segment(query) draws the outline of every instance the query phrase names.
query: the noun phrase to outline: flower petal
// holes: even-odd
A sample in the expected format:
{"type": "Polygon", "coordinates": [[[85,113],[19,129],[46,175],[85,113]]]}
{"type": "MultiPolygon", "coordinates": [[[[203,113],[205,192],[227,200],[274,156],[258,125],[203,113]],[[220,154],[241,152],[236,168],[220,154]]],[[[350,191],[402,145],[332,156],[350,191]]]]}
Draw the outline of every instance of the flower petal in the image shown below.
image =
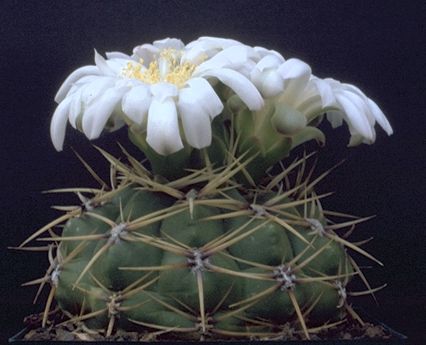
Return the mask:
{"type": "Polygon", "coordinates": [[[89,75],[97,75],[102,74],[96,66],[89,65],[91,66],[84,66],[77,69],[70,74],[63,83],[59,89],[55,97],[55,102],[59,103],[65,98],[72,85],[78,80],[83,77],[89,75]]]}
{"type": "Polygon", "coordinates": [[[128,63],[134,63],[134,60],[130,58],[129,59],[115,58],[116,59],[112,59],[106,60],[107,64],[109,68],[113,73],[114,76],[122,75],[123,69],[126,68],[128,63]]]}
{"type": "Polygon", "coordinates": [[[151,85],[150,89],[152,94],[155,98],[161,102],[163,102],[167,99],[176,97],[178,94],[178,89],[176,85],[164,82],[160,82],[162,83],[158,83],[151,85]]]}
{"type": "MultiPolygon", "coordinates": [[[[193,99],[196,100],[201,107],[212,119],[216,116],[221,113],[224,107],[222,102],[212,87],[209,82],[202,78],[192,78],[186,83],[189,85],[193,99]]],[[[178,97],[180,98],[182,94],[183,89],[178,97]]]]}
{"type": "Polygon", "coordinates": [[[173,49],[180,50],[184,49],[185,45],[184,44],[180,39],[172,38],[164,38],[166,39],[158,40],[157,40],[153,42],[153,46],[162,50],[162,49],[166,49],[170,48],[173,49]]]}
{"type": "Polygon", "coordinates": [[[205,51],[201,46],[194,46],[193,48],[186,50],[182,56],[181,60],[181,64],[188,62],[195,65],[199,65],[208,58],[208,56],[205,51]]]}
{"type": "Polygon", "coordinates": [[[259,71],[263,72],[266,69],[274,68],[278,68],[284,61],[280,57],[273,54],[270,54],[265,56],[257,63],[256,67],[259,71]]]}
{"type": "Polygon", "coordinates": [[[184,50],[181,62],[189,62],[196,65],[200,65],[204,61],[214,56],[218,53],[224,49],[234,46],[242,45],[242,43],[231,39],[227,39],[212,37],[202,37],[198,39],[187,44],[184,50]]]}
{"type": "Polygon", "coordinates": [[[122,107],[123,111],[131,120],[137,124],[141,125],[146,119],[149,108],[151,101],[151,95],[147,87],[143,85],[131,88],[130,91],[125,94],[122,101],[122,107]]]}
{"type": "Polygon", "coordinates": [[[115,74],[111,68],[109,66],[106,60],[95,50],[95,63],[101,73],[107,76],[114,76],[115,74]]]}
{"type": "Polygon", "coordinates": [[[144,44],[134,48],[132,58],[138,62],[142,59],[145,66],[149,66],[149,64],[153,61],[155,57],[159,52],[159,48],[156,47],[151,44],[144,44]]]}
{"type": "Polygon", "coordinates": [[[245,64],[249,59],[250,48],[246,46],[242,45],[233,46],[221,51],[205,62],[198,66],[194,73],[201,73],[210,69],[222,68],[226,68],[237,69],[245,64]]]}
{"type": "Polygon", "coordinates": [[[168,155],[178,151],[184,147],[180,136],[178,120],[176,107],[174,102],[172,99],[168,99],[162,102],[155,98],[154,98],[149,109],[147,127],[147,137],[146,139],[149,145],[158,153],[162,155],[168,155]]]}
{"type": "Polygon", "coordinates": [[[357,133],[368,140],[373,140],[374,135],[370,124],[366,116],[362,112],[362,110],[357,107],[353,102],[344,95],[337,93],[336,98],[341,107],[342,107],[348,123],[354,130],[357,133]]]}
{"type": "Polygon", "coordinates": [[[77,128],[77,119],[80,114],[81,114],[82,110],[81,89],[78,89],[76,93],[71,96],[69,96],[71,103],[70,102],[69,117],[69,121],[71,125],[73,128],[77,128]]]}
{"type": "Polygon", "coordinates": [[[315,86],[321,98],[323,108],[324,107],[332,107],[336,105],[336,98],[335,98],[333,90],[330,84],[326,81],[322,79],[315,77],[313,77],[310,82],[315,86]]]}
{"type": "Polygon", "coordinates": [[[264,97],[273,97],[281,93],[284,89],[284,84],[282,79],[280,75],[274,70],[267,71],[261,72],[255,68],[251,73],[251,79],[254,84],[259,90],[264,97]]]}
{"type": "Polygon", "coordinates": [[[65,98],[57,107],[52,117],[50,125],[50,131],[51,139],[56,150],[58,151],[62,151],[66,128],[68,116],[68,112],[70,104],[71,98],[65,98]]]}
{"type": "Polygon", "coordinates": [[[109,88],[94,102],[86,109],[83,115],[82,126],[83,131],[89,139],[95,139],[99,137],[114,109],[126,90],[125,88],[115,89],[117,88],[109,88]]]}
{"type": "Polygon", "coordinates": [[[278,52],[274,50],[270,50],[263,47],[257,46],[256,45],[253,49],[257,54],[258,58],[257,62],[258,61],[266,56],[272,55],[276,57],[280,62],[280,64],[284,63],[285,61],[284,57],[278,52]]]}
{"type": "Polygon", "coordinates": [[[91,82],[84,85],[80,87],[82,100],[85,105],[88,106],[98,98],[106,90],[114,85],[114,79],[110,77],[102,77],[104,76],[96,78],[91,82]]]}
{"type": "MultiPolygon", "coordinates": [[[[74,82],[72,86],[71,85],[71,89],[67,95],[72,94],[72,89],[77,87],[78,88],[99,79],[99,78],[103,78],[103,76],[99,74],[97,75],[89,75],[81,77],[81,78],[74,82]]],[[[97,68],[95,65],[94,67],[97,69],[97,68]]]]}
{"type": "Polygon", "coordinates": [[[291,102],[297,99],[303,92],[311,76],[311,69],[309,65],[302,61],[298,59],[292,58],[283,63],[278,69],[278,71],[285,82],[285,100],[291,102]]]}
{"type": "Polygon", "coordinates": [[[295,58],[291,58],[284,62],[279,68],[279,73],[282,75],[283,79],[296,79],[301,78],[306,79],[306,78],[311,76],[311,69],[309,65],[301,60],[295,58]]]}
{"type": "Polygon", "coordinates": [[[385,131],[388,135],[392,135],[393,134],[393,130],[389,122],[382,111],[374,101],[368,98],[367,101],[369,107],[372,113],[379,124],[385,131]]]}
{"type": "Polygon", "coordinates": [[[360,109],[367,119],[371,127],[374,127],[375,123],[375,119],[373,114],[371,112],[369,106],[368,108],[367,97],[364,95],[360,95],[352,92],[346,91],[345,94],[347,98],[348,98],[360,109]]]}
{"type": "Polygon", "coordinates": [[[210,50],[220,50],[225,49],[229,47],[238,45],[242,45],[242,43],[236,40],[216,37],[203,36],[191,42],[186,45],[186,48],[191,49],[195,46],[202,46],[205,51],[210,50]]]}
{"type": "Polygon", "coordinates": [[[200,105],[203,104],[197,101],[194,89],[190,88],[186,88],[181,90],[179,97],[178,108],[179,113],[182,123],[186,139],[191,146],[200,149],[209,146],[211,143],[212,138],[211,123],[209,115],[205,109],[200,105]]]}
{"type": "Polygon", "coordinates": [[[280,74],[277,70],[281,63],[285,60],[281,57],[271,53],[267,52],[267,55],[261,58],[254,68],[251,69],[250,74],[250,79],[259,90],[263,96],[267,97],[271,97],[275,96],[283,91],[284,87],[284,83],[282,78],[280,74]]]}
{"type": "Polygon", "coordinates": [[[251,110],[258,110],[262,108],[264,104],[262,97],[256,87],[245,77],[239,73],[230,69],[223,68],[221,69],[215,69],[209,70],[201,74],[201,76],[206,77],[214,77],[220,80],[224,84],[231,88],[241,99],[248,107],[251,110]]]}
{"type": "Polygon", "coordinates": [[[109,59],[119,59],[130,60],[131,58],[130,56],[124,53],[117,51],[113,51],[115,52],[106,52],[105,54],[108,60],[109,59]]]}

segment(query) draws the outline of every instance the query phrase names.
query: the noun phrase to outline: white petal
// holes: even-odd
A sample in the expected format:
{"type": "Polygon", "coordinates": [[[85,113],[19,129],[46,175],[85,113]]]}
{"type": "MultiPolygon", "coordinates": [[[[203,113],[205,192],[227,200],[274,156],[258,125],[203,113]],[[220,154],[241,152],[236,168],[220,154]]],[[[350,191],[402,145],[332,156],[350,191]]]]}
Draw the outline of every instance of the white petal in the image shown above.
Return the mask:
{"type": "Polygon", "coordinates": [[[106,90],[114,85],[114,79],[110,77],[105,77],[101,76],[103,77],[98,77],[91,82],[86,84],[80,88],[82,96],[81,97],[84,104],[88,106],[102,94],[106,90]]]}
{"type": "Polygon", "coordinates": [[[337,100],[343,109],[346,116],[346,119],[350,127],[353,127],[354,131],[369,140],[373,140],[373,133],[370,125],[367,119],[359,108],[354,105],[348,98],[340,94],[336,95],[337,100]]]}
{"type": "Polygon", "coordinates": [[[195,65],[199,65],[203,62],[209,57],[206,53],[204,48],[200,46],[195,46],[191,48],[186,50],[182,56],[181,61],[181,63],[189,62],[195,65]]]}
{"type": "Polygon", "coordinates": [[[103,93],[99,98],[86,109],[83,115],[82,127],[83,131],[89,139],[94,139],[99,137],[115,107],[120,100],[126,90],[125,88],[118,89],[114,88],[110,88],[103,93]]]}
{"type": "Polygon", "coordinates": [[[180,136],[178,120],[176,107],[174,101],[171,99],[161,102],[154,98],[151,103],[148,115],[147,130],[147,142],[156,152],[162,155],[168,155],[178,151],[184,147],[180,136]]]}
{"type": "Polygon", "coordinates": [[[244,65],[248,60],[249,48],[246,46],[241,45],[229,47],[218,53],[208,60],[197,67],[196,71],[193,73],[201,73],[210,69],[223,68],[230,68],[235,69],[239,67],[244,65]]]}
{"type": "Polygon", "coordinates": [[[263,47],[257,46],[256,46],[253,48],[256,53],[257,53],[258,57],[258,61],[264,57],[270,55],[274,55],[280,62],[280,64],[285,62],[285,60],[283,56],[281,54],[274,50],[270,50],[263,47]]]}
{"type": "Polygon", "coordinates": [[[279,73],[282,75],[283,79],[296,79],[301,78],[305,79],[311,75],[311,69],[309,65],[301,60],[295,58],[291,58],[283,63],[279,68],[279,73]]]}
{"type": "Polygon", "coordinates": [[[248,107],[251,110],[258,110],[262,108],[264,104],[262,97],[259,92],[253,84],[245,77],[239,73],[230,69],[222,68],[224,69],[215,69],[209,70],[203,73],[202,72],[202,76],[209,77],[214,77],[220,80],[224,84],[231,88],[241,99],[248,107]]]}
{"type": "Polygon", "coordinates": [[[388,135],[389,135],[393,134],[393,130],[389,122],[382,111],[381,110],[377,105],[375,102],[370,99],[367,99],[368,105],[375,118],[379,124],[385,131],[388,135]]]}
{"type": "Polygon", "coordinates": [[[201,106],[202,104],[196,100],[194,92],[197,92],[192,89],[188,88],[186,89],[182,89],[179,96],[178,109],[182,123],[186,139],[191,146],[199,149],[210,145],[212,138],[211,124],[209,116],[205,109],[201,106]]]}
{"type": "Polygon", "coordinates": [[[220,52],[224,49],[234,46],[242,46],[242,43],[231,39],[227,39],[211,37],[202,37],[194,41],[193,41],[186,45],[182,58],[181,62],[189,62],[194,64],[199,65],[206,60],[211,58],[220,52]]]}
{"type": "Polygon", "coordinates": [[[124,95],[122,103],[122,107],[123,111],[131,120],[140,125],[145,121],[149,108],[151,101],[151,94],[146,86],[137,86],[139,87],[134,87],[128,92],[124,95]]]}
{"type": "Polygon", "coordinates": [[[255,69],[251,72],[251,79],[256,86],[262,94],[263,96],[268,97],[273,97],[277,95],[282,92],[284,88],[284,84],[282,79],[280,75],[278,74],[276,70],[272,70],[264,72],[260,72],[259,70],[255,69]]]}
{"type": "Polygon", "coordinates": [[[369,108],[367,103],[367,99],[365,96],[361,96],[355,93],[348,91],[344,91],[343,93],[345,96],[347,98],[356,106],[367,119],[369,123],[371,128],[373,128],[375,123],[375,119],[369,108]]]}
{"type": "Polygon", "coordinates": [[[74,95],[68,97],[72,98],[71,99],[71,102],[69,112],[69,121],[73,128],[76,128],[77,126],[76,122],[78,117],[81,113],[82,109],[81,90],[80,88],[74,95]]]}
{"type": "Polygon", "coordinates": [[[95,66],[84,66],[79,68],[70,74],[63,83],[59,89],[55,97],[55,102],[59,103],[63,100],[73,84],[78,80],[83,77],[89,75],[99,75],[100,73],[99,69],[95,66]]]}
{"type": "Polygon", "coordinates": [[[68,115],[68,112],[71,99],[66,97],[57,107],[52,117],[50,127],[50,131],[51,139],[56,150],[58,151],[62,151],[66,128],[68,115]]]}
{"type": "Polygon", "coordinates": [[[294,102],[297,98],[304,90],[310,78],[311,74],[311,70],[310,66],[301,60],[292,58],[283,63],[277,70],[285,81],[285,100],[290,102],[294,102]]]}
{"type": "Polygon", "coordinates": [[[204,50],[211,50],[220,49],[220,50],[233,46],[238,45],[242,45],[242,43],[238,41],[231,39],[220,38],[216,37],[212,37],[204,36],[205,37],[201,37],[196,40],[189,43],[188,43],[186,47],[190,49],[197,45],[203,47],[204,50]]]}
{"type": "Polygon", "coordinates": [[[323,107],[331,107],[336,105],[336,99],[334,95],[332,88],[328,82],[319,78],[314,77],[316,78],[311,79],[311,81],[315,86],[317,90],[320,95],[323,107]]]}
{"type": "Polygon", "coordinates": [[[344,83],[340,83],[340,86],[344,89],[352,92],[356,94],[362,98],[366,98],[366,96],[359,88],[352,84],[344,83]]]}
{"type": "Polygon", "coordinates": [[[138,63],[140,59],[142,59],[145,66],[149,66],[150,63],[154,60],[155,56],[159,54],[160,49],[156,47],[151,44],[144,44],[134,48],[132,58],[134,58],[138,63]]]}
{"type": "Polygon", "coordinates": [[[339,92],[343,90],[351,92],[361,98],[365,104],[368,109],[368,112],[372,119],[370,119],[370,123],[373,123],[372,118],[379,123],[381,127],[385,130],[388,135],[391,135],[393,132],[392,128],[389,122],[386,117],[374,101],[367,97],[359,88],[354,85],[350,84],[341,83],[338,81],[327,77],[326,81],[331,85],[335,92],[339,92]]]}
{"type": "Polygon", "coordinates": [[[158,40],[157,40],[153,42],[153,46],[162,50],[163,49],[172,48],[170,49],[182,50],[185,46],[183,42],[179,39],[173,38],[164,38],[166,39],[158,40]]]}
{"type": "Polygon", "coordinates": [[[263,80],[263,86],[262,88],[264,96],[268,97],[272,97],[277,95],[283,91],[283,81],[275,71],[267,72],[263,80]]]}
{"type": "Polygon", "coordinates": [[[274,68],[278,68],[281,63],[282,65],[283,61],[279,57],[275,55],[270,54],[265,56],[257,63],[256,68],[260,70],[260,71],[264,71],[266,69],[274,68]]]}
{"type": "Polygon", "coordinates": [[[106,52],[105,54],[108,59],[121,59],[130,60],[131,58],[130,56],[124,53],[116,51],[112,52],[106,52]]]}
{"type": "Polygon", "coordinates": [[[150,89],[152,94],[155,98],[161,102],[163,102],[168,98],[173,98],[177,96],[178,94],[178,89],[176,85],[164,82],[162,82],[151,85],[150,89]]]}
{"type": "Polygon", "coordinates": [[[284,85],[281,75],[278,73],[277,69],[282,62],[282,60],[277,56],[269,53],[263,57],[250,72],[250,79],[259,90],[263,96],[267,97],[271,97],[275,96],[283,91],[284,85]]]}
{"type": "Polygon", "coordinates": [[[121,75],[122,72],[129,62],[134,63],[134,61],[133,60],[129,58],[130,59],[114,58],[116,59],[106,60],[106,62],[109,68],[113,73],[114,77],[115,76],[121,75]]]}
{"type": "Polygon", "coordinates": [[[108,65],[107,61],[95,50],[95,63],[98,68],[101,72],[103,74],[107,76],[114,76],[115,74],[108,65]]]}
{"type": "Polygon", "coordinates": [[[252,71],[255,67],[256,63],[252,60],[248,60],[248,61],[239,67],[234,69],[236,71],[244,76],[249,79],[250,79],[250,75],[252,71]]]}
{"type": "MultiPolygon", "coordinates": [[[[192,78],[186,83],[189,85],[191,92],[193,98],[209,116],[213,119],[217,115],[221,113],[224,107],[221,100],[212,87],[209,82],[202,78],[192,78]]],[[[179,98],[181,97],[183,89],[180,94],[179,98]]]]}
{"type": "MultiPolygon", "coordinates": [[[[105,76],[103,76],[98,73],[98,75],[90,75],[84,76],[73,83],[72,88],[75,86],[76,86],[79,88],[83,85],[87,84],[99,79],[103,78],[105,76]]],[[[94,66],[98,71],[99,73],[99,71],[96,66],[94,66]]],[[[68,94],[72,93],[71,92],[71,89],[70,91],[68,94]]]]}

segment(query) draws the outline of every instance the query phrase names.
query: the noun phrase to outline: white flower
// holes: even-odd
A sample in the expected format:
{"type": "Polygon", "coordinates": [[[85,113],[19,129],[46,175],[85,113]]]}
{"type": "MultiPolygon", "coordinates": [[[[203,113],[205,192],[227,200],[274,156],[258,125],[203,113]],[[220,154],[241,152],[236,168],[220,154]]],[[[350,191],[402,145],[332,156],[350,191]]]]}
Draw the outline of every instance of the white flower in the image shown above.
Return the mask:
{"type": "Polygon", "coordinates": [[[318,115],[318,111],[321,112],[323,105],[319,94],[317,90],[311,82],[312,76],[310,66],[301,60],[294,58],[286,60],[279,54],[274,52],[265,51],[263,56],[258,62],[251,72],[250,78],[265,98],[269,98],[276,97],[277,102],[283,103],[305,115],[309,119],[314,115],[318,115]]]}
{"type": "Polygon", "coordinates": [[[315,81],[323,101],[328,103],[332,110],[327,112],[327,118],[334,128],[340,126],[344,120],[348,125],[351,135],[349,146],[354,146],[362,143],[373,144],[376,138],[376,133],[374,128],[376,121],[389,136],[393,133],[392,127],[384,114],[375,102],[366,96],[360,89],[353,85],[340,82],[330,78],[322,80],[319,79],[315,81]]]}
{"type": "Polygon", "coordinates": [[[297,59],[286,60],[279,54],[273,51],[262,50],[263,57],[257,61],[250,74],[250,78],[264,97],[276,97],[279,101],[304,114],[308,122],[320,114],[327,113],[327,118],[334,128],[341,125],[344,119],[348,125],[351,136],[349,145],[353,146],[362,143],[374,143],[376,136],[374,126],[377,121],[389,136],[394,132],[385,116],[376,103],[367,97],[363,92],[353,85],[341,83],[333,79],[321,79],[312,75],[310,66],[302,61],[297,59]]]}
{"type": "Polygon", "coordinates": [[[186,141],[195,148],[202,148],[210,145],[212,136],[211,129],[211,120],[223,111],[223,104],[210,83],[217,79],[234,91],[251,110],[259,110],[263,105],[263,100],[257,89],[245,75],[238,71],[246,66],[251,57],[253,49],[233,40],[208,37],[204,37],[190,43],[186,46],[178,39],[166,39],[135,47],[132,57],[119,52],[106,53],[106,60],[95,51],[95,65],[82,67],[71,73],[59,90],[55,99],[59,104],[55,111],[51,123],[51,136],[56,150],[62,150],[67,121],[75,128],[81,129],[89,139],[96,139],[104,129],[115,130],[130,122],[146,128],[148,144],[158,153],[164,155],[171,154],[184,147],[179,127],[181,123],[186,141]]]}

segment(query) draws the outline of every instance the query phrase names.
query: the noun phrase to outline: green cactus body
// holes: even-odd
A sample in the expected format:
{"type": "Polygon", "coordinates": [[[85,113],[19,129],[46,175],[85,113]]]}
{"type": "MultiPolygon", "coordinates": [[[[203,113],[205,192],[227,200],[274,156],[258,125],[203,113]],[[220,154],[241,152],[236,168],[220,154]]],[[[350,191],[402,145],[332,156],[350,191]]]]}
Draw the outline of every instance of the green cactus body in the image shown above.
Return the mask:
{"type": "MultiPolygon", "coordinates": [[[[80,216],[75,218],[71,218],[65,225],[62,235],[64,237],[75,237],[79,236],[103,234],[109,230],[108,224],[93,215],[99,215],[107,218],[111,220],[115,219],[119,213],[119,209],[115,204],[110,203],[91,210],[89,214],[83,214],[80,216]]],[[[63,255],[66,256],[76,249],[77,246],[81,244],[81,241],[66,240],[62,242],[61,249],[63,255]]],[[[91,255],[93,252],[94,246],[96,246],[96,242],[90,241],[86,241],[81,249],[82,251],[81,255],[91,255]]]]}
{"type": "Polygon", "coordinates": [[[305,196],[306,202],[296,194],[286,193],[280,188],[243,189],[231,184],[219,172],[203,179],[198,175],[191,180],[160,185],[151,175],[128,181],[110,191],[95,195],[91,204],[79,213],[71,215],[55,241],[59,243],[56,257],[51,263],[49,278],[56,303],[73,322],[84,322],[88,328],[105,330],[107,336],[117,329],[172,332],[183,339],[211,336],[212,338],[261,337],[273,334],[287,323],[307,338],[316,327],[345,318],[350,307],[346,299],[346,287],[353,276],[359,273],[352,263],[343,241],[332,230],[328,230],[328,222],[314,193],[305,196]],[[225,186],[223,190],[214,184],[215,178],[221,178],[225,186]]]}

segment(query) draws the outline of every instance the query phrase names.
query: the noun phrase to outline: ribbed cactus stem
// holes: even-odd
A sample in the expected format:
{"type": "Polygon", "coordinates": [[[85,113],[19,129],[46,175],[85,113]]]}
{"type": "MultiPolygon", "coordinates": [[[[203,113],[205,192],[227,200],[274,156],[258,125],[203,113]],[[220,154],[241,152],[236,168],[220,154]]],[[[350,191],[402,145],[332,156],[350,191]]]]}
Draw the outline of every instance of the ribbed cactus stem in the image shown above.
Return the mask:
{"type": "Polygon", "coordinates": [[[22,244],[21,249],[36,238],[50,245],[41,248],[47,252],[50,265],[44,277],[31,281],[25,285],[51,285],[43,315],[43,326],[48,326],[50,311],[55,302],[68,318],[68,322],[83,322],[87,328],[102,329],[107,337],[120,329],[172,333],[180,339],[256,338],[273,337],[277,330],[290,327],[307,339],[317,330],[350,317],[359,318],[348,302],[353,296],[373,293],[380,288],[371,288],[354,259],[349,256],[352,250],[371,260],[377,260],[345,237],[338,235],[337,230],[348,228],[351,232],[355,225],[367,219],[324,210],[320,201],[326,195],[317,195],[313,188],[325,175],[312,180],[312,171],[306,170],[306,164],[311,155],[305,155],[302,162],[294,162],[256,187],[246,188],[235,180],[248,164],[243,157],[233,159],[231,165],[191,171],[185,177],[160,183],[133,158],[126,165],[101,151],[114,166],[117,175],[110,181],[120,181],[109,189],[67,190],[78,194],[80,204],[38,231],[22,244]],[[368,286],[365,291],[351,292],[348,283],[357,276],[368,286]]]}

